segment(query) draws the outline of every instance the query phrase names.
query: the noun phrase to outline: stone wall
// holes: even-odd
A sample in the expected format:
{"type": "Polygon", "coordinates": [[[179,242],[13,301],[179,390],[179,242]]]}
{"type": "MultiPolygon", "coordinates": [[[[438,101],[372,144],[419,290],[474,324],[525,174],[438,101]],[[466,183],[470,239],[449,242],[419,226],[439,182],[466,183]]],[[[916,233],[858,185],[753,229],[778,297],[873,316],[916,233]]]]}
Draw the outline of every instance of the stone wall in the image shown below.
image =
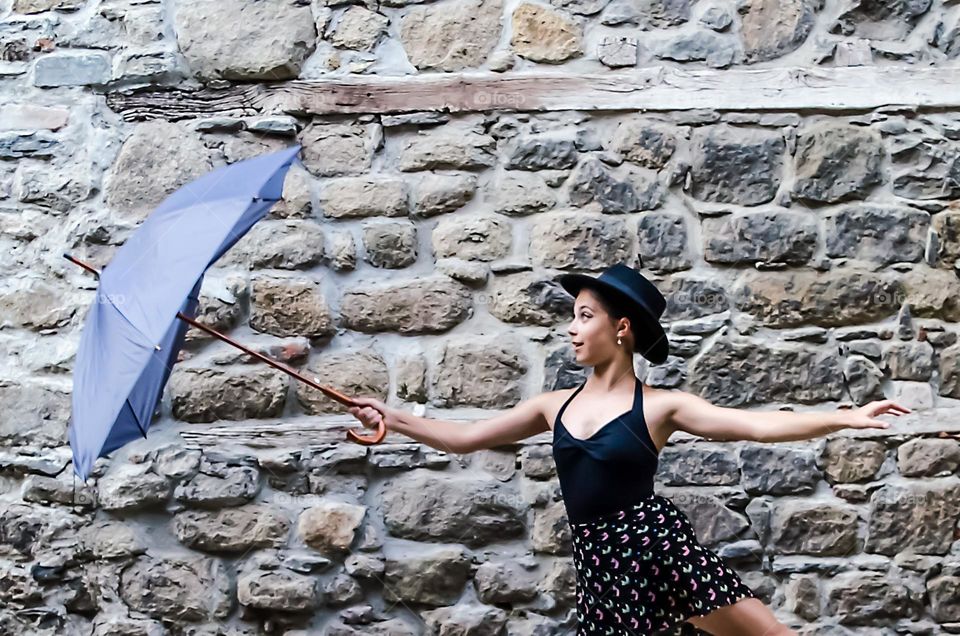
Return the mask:
{"type": "Polygon", "coordinates": [[[0,403],[0,634],[147,634],[574,634],[575,576],[548,433],[502,448],[458,456],[393,435],[370,449],[343,441],[351,419],[335,402],[193,329],[148,437],[100,460],[87,484],[74,483],[66,437],[73,358],[96,281],[60,256],[67,251],[100,268],[167,192],[214,167],[300,142],[303,164],[290,171],[283,200],[204,279],[202,321],[351,395],[372,395],[429,417],[469,422],[584,379],[565,335],[573,302],[551,279],[566,271],[598,272],[616,261],[641,266],[666,294],[671,356],[665,364],[636,370],[649,385],[695,392],[721,406],[826,410],[888,396],[915,410],[890,427],[792,443],[712,442],[677,433],[662,454],[657,488],[689,513],[700,539],[728,560],[788,624],[804,634],[960,633],[960,279],[960,104],[948,79],[960,49],[960,5],[950,1],[808,0],[635,0],[311,2],[281,0],[0,0],[0,403]],[[731,107],[689,108],[679,79],[705,91],[731,107]],[[778,82],[744,97],[736,88],[759,77],[778,82]]]}

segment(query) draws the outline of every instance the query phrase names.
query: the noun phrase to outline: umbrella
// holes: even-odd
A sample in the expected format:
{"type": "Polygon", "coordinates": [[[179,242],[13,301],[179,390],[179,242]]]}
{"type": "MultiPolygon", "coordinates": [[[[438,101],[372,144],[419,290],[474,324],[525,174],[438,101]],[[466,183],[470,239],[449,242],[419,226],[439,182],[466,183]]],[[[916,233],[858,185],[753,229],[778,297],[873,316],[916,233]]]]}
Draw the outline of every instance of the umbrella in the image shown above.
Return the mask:
{"type": "MultiPolygon", "coordinates": [[[[242,237],[281,197],[285,176],[301,147],[296,146],[215,169],[170,194],[143,222],[100,272],[70,255],[63,256],[100,278],[95,300],[86,317],[74,365],[71,418],[68,431],[75,473],[86,481],[95,460],[146,434],[189,325],[196,327],[293,376],[347,406],[356,406],[352,399],[195,321],[200,289],[206,270],[242,237]]],[[[366,437],[348,430],[347,439],[369,445],[381,441],[386,432],[382,424],[374,436],[366,437]]]]}

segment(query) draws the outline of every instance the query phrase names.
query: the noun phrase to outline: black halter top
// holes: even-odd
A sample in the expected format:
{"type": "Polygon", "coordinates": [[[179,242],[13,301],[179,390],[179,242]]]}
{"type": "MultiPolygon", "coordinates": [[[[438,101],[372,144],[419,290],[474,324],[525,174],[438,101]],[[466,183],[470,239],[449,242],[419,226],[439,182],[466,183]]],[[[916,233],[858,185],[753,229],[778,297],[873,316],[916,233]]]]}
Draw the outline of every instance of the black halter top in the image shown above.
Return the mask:
{"type": "Polygon", "coordinates": [[[557,415],[553,432],[553,454],[569,522],[579,523],[632,506],[654,492],[653,480],[658,467],[659,454],[651,437],[643,415],[642,382],[635,378],[634,398],[631,409],[608,422],[588,438],[580,439],[571,435],[563,424],[562,417],[568,405],[586,384],[581,384],[562,406],[557,415]]]}

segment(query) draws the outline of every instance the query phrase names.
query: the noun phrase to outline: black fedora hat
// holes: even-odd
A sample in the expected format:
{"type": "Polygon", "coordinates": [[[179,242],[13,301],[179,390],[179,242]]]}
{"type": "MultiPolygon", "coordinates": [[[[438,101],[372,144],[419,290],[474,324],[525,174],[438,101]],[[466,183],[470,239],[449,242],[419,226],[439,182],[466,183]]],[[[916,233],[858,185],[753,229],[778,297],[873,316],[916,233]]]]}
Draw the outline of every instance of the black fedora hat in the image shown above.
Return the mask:
{"type": "Polygon", "coordinates": [[[659,319],[666,307],[666,300],[654,284],[635,269],[624,264],[618,263],[606,269],[597,277],[580,274],[564,274],[555,279],[563,288],[575,298],[583,287],[594,288],[617,303],[620,308],[624,309],[629,317],[638,321],[641,329],[634,329],[635,341],[634,350],[653,363],[660,364],[666,360],[669,350],[669,342],[659,319]]]}

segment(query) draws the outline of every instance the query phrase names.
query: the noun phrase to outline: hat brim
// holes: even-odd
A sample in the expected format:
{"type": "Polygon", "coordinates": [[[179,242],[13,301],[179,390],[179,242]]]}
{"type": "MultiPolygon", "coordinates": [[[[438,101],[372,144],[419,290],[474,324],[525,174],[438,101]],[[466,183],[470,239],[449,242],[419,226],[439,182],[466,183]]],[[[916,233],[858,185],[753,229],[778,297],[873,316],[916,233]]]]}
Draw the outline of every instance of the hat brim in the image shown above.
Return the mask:
{"type": "Polygon", "coordinates": [[[563,274],[555,280],[570,294],[575,298],[583,288],[593,288],[618,299],[622,301],[625,307],[636,308],[627,311],[628,317],[635,318],[646,328],[642,333],[634,332],[636,339],[634,351],[655,364],[663,363],[667,359],[669,352],[669,342],[666,334],[661,324],[647,311],[617,288],[591,276],[580,274],[563,274]],[[647,334],[645,338],[638,337],[647,334]]]}

